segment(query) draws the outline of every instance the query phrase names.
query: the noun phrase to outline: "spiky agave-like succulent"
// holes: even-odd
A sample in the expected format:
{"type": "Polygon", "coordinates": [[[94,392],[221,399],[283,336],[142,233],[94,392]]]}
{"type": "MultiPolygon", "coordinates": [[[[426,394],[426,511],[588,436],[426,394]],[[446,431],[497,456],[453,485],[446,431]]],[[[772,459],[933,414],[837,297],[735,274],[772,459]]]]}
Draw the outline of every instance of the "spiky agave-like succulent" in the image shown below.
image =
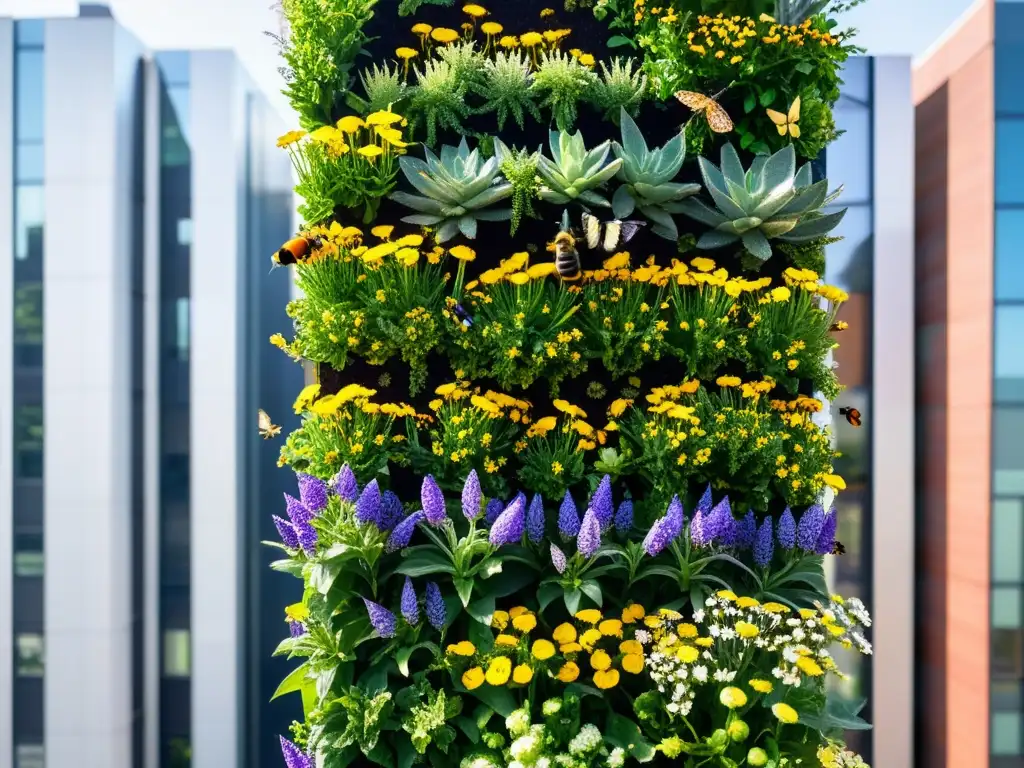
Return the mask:
{"type": "Polygon", "coordinates": [[[796,171],[795,149],[791,143],[771,156],[758,155],[746,172],[734,147],[728,143],[721,149],[721,169],[701,156],[699,162],[704,184],[714,203],[715,208],[696,198],[685,200],[680,204],[681,212],[714,229],[702,235],[696,246],[702,249],[713,249],[741,241],[747,252],[762,262],[771,257],[772,250],[768,240],[775,239],[787,242],[805,242],[827,235],[842,219],[847,209],[825,214],[820,209],[834,201],[842,191],[842,186],[829,195],[827,180],[813,182],[809,162],[796,171]]]}
{"type": "Polygon", "coordinates": [[[640,130],[625,108],[621,108],[620,117],[622,143],[613,143],[614,154],[623,161],[616,178],[624,183],[616,190],[612,200],[613,214],[622,220],[637,210],[653,223],[652,233],[669,240],[678,240],[678,230],[671,214],[682,212],[681,201],[697,193],[700,188],[699,184],[673,182],[682,167],[685,155],[685,135],[681,131],[661,148],[650,150],[640,130]]]}
{"type": "Polygon", "coordinates": [[[548,136],[552,158],[541,155],[537,169],[543,183],[539,193],[540,198],[547,202],[563,205],[576,201],[588,205],[610,207],[609,201],[595,191],[618,172],[624,161],[618,158],[608,162],[608,156],[611,150],[611,142],[607,141],[587,151],[581,131],[574,134],[562,131],[551,131],[548,136]]]}
{"type": "Polygon", "coordinates": [[[476,112],[482,114],[496,112],[499,130],[503,130],[507,119],[511,115],[521,129],[525,124],[525,116],[528,112],[536,121],[541,122],[541,114],[534,100],[530,89],[533,79],[529,58],[521,51],[496,52],[495,58],[486,61],[484,77],[473,87],[486,101],[476,112]]]}
{"type": "Polygon", "coordinates": [[[459,232],[471,239],[476,238],[478,221],[505,221],[511,218],[511,208],[491,208],[497,203],[509,197],[513,190],[512,186],[499,175],[499,160],[495,157],[483,161],[478,149],[470,150],[464,138],[457,148],[447,145],[441,148],[439,157],[424,147],[426,161],[404,155],[399,159],[400,167],[412,186],[422,194],[418,195],[402,192],[393,193],[390,198],[418,212],[403,218],[403,222],[436,228],[435,239],[438,244],[449,240],[459,232]]]}

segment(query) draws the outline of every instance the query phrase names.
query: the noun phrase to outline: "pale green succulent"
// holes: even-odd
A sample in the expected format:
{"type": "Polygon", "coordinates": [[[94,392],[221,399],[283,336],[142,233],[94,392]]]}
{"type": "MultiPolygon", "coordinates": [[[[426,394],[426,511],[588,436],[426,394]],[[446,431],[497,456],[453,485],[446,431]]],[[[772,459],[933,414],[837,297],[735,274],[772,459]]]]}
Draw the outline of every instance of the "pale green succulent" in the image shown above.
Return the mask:
{"type": "Polygon", "coordinates": [[[475,111],[480,114],[495,112],[499,130],[503,130],[507,119],[510,115],[521,129],[525,126],[525,116],[529,113],[538,123],[543,119],[530,90],[533,77],[529,60],[525,53],[520,51],[497,52],[493,58],[485,61],[485,76],[474,85],[474,89],[485,99],[485,103],[475,111]]]}
{"type": "Polygon", "coordinates": [[[604,115],[605,119],[618,124],[621,110],[624,106],[631,115],[635,115],[647,93],[648,83],[647,76],[633,58],[613,58],[610,67],[600,61],[601,76],[591,89],[590,100],[604,115]]]}
{"type": "Polygon", "coordinates": [[[563,205],[576,201],[588,205],[610,207],[610,202],[596,191],[619,171],[623,163],[622,159],[607,160],[611,150],[611,142],[607,141],[587,151],[581,131],[572,134],[552,130],[549,134],[549,142],[552,158],[541,155],[537,169],[543,183],[539,192],[539,197],[547,202],[563,205]]]}
{"type": "Polygon", "coordinates": [[[598,81],[597,75],[589,68],[580,63],[578,59],[566,53],[555,50],[543,53],[534,75],[531,90],[541,99],[540,106],[550,109],[557,128],[561,131],[570,131],[574,127],[577,117],[577,105],[585,100],[586,96],[598,81]]]}
{"type": "Polygon", "coordinates": [[[360,77],[366,96],[365,102],[361,105],[363,114],[386,110],[400,103],[406,97],[406,84],[402,82],[400,69],[394,68],[387,64],[375,65],[370,68],[363,70],[360,77]]]}
{"type": "Polygon", "coordinates": [[[705,186],[715,205],[711,206],[696,198],[685,200],[680,205],[682,213],[714,229],[702,235],[697,244],[700,249],[713,249],[741,241],[746,251],[762,262],[771,257],[772,250],[768,240],[775,239],[787,242],[805,242],[827,235],[842,219],[847,209],[825,214],[820,209],[833,202],[841,192],[841,187],[829,195],[827,179],[813,183],[810,163],[795,171],[795,149],[791,144],[771,156],[760,155],[755,158],[749,170],[745,171],[734,147],[727,143],[721,150],[721,170],[702,156],[699,163],[705,186]]]}
{"type": "Polygon", "coordinates": [[[426,162],[406,155],[399,159],[401,169],[411,184],[421,195],[399,192],[393,193],[390,198],[418,212],[403,218],[403,222],[436,228],[435,239],[438,244],[449,240],[459,232],[469,239],[476,238],[478,221],[505,221],[511,218],[512,208],[491,208],[512,194],[513,186],[499,175],[499,162],[496,156],[484,161],[477,149],[470,151],[464,138],[458,148],[446,145],[441,148],[440,158],[424,147],[426,162]]]}
{"type": "Polygon", "coordinates": [[[636,210],[653,223],[652,233],[672,241],[678,240],[678,230],[671,214],[682,212],[682,201],[700,191],[700,184],[674,182],[682,166],[685,155],[685,134],[680,132],[659,149],[650,150],[640,130],[624,107],[619,116],[623,143],[613,143],[613,152],[623,162],[615,178],[623,182],[613,195],[612,206],[615,218],[626,219],[636,210]]]}

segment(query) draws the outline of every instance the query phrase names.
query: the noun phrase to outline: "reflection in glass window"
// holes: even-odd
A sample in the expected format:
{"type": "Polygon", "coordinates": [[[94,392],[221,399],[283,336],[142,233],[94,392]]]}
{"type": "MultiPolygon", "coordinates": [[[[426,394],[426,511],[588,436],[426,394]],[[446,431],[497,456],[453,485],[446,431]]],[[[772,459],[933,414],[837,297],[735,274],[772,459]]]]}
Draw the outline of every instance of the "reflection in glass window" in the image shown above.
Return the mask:
{"type": "Polygon", "coordinates": [[[1020,76],[1024,69],[1024,47],[1021,43],[997,42],[995,49],[995,97],[997,114],[1024,114],[1024,90],[1020,86],[1020,76]]]}
{"type": "Polygon", "coordinates": [[[1017,300],[1024,299],[1024,209],[1005,209],[995,211],[995,300],[1017,300]]]}
{"type": "Polygon", "coordinates": [[[44,670],[44,642],[42,634],[28,633],[20,633],[15,636],[15,671],[17,675],[25,677],[42,677],[44,670]]]}
{"type": "Polygon", "coordinates": [[[42,744],[18,744],[15,750],[15,768],[45,768],[44,753],[44,748],[42,744]]]}
{"type": "Polygon", "coordinates": [[[18,107],[15,111],[15,128],[17,141],[41,142],[43,139],[44,57],[42,49],[24,49],[17,51],[15,65],[15,99],[18,107]]]}
{"type": "Polygon", "coordinates": [[[1020,712],[997,712],[992,714],[991,743],[993,755],[1002,756],[1018,755],[1022,754],[1021,734],[1024,715],[1020,712]]]}
{"type": "Polygon", "coordinates": [[[992,645],[991,666],[994,677],[1018,679],[1024,675],[1024,659],[1022,659],[1022,631],[994,628],[992,632],[992,645]]]}
{"type": "Polygon", "coordinates": [[[853,106],[847,108],[837,107],[834,112],[836,127],[845,133],[829,146],[827,152],[827,178],[841,180],[843,187],[843,192],[838,201],[844,205],[868,202],[872,197],[871,182],[871,112],[867,107],[853,106]]]}
{"type": "Polygon", "coordinates": [[[1007,587],[997,587],[992,590],[991,618],[992,626],[998,629],[1017,629],[1022,627],[1022,594],[1020,589],[1007,587]]]}
{"type": "Polygon", "coordinates": [[[995,172],[996,185],[995,202],[999,204],[1024,204],[1024,119],[1001,118],[996,121],[995,172]]]}
{"type": "Polygon", "coordinates": [[[1024,502],[1020,499],[999,499],[993,502],[992,515],[992,576],[995,581],[1009,582],[1024,581],[1024,502]]]}
{"type": "Polygon", "coordinates": [[[21,405],[15,407],[14,420],[14,432],[15,476],[22,478],[41,478],[43,469],[43,411],[40,405],[21,405]]]}
{"type": "Polygon", "coordinates": [[[45,202],[43,185],[37,184],[21,184],[15,188],[15,258],[21,262],[31,258],[37,261],[41,256],[43,243],[45,202]]]}
{"type": "Polygon", "coordinates": [[[167,677],[188,677],[190,673],[190,631],[186,629],[169,629],[164,631],[163,654],[163,675],[167,677]]]}
{"type": "Polygon", "coordinates": [[[873,267],[873,245],[872,216],[870,205],[850,206],[843,219],[831,235],[837,237],[843,237],[841,241],[828,246],[827,257],[826,279],[828,283],[835,285],[850,293],[870,293],[873,267]]]}
{"type": "Polygon", "coordinates": [[[189,351],[189,319],[190,303],[188,297],[181,297],[176,300],[176,321],[175,346],[178,359],[184,361],[188,359],[189,351]]]}
{"type": "Polygon", "coordinates": [[[43,575],[44,571],[43,540],[42,533],[19,533],[14,536],[14,574],[19,577],[39,577],[43,575]]]}
{"type": "Polygon", "coordinates": [[[997,402],[1024,402],[1024,306],[1010,306],[996,306],[994,335],[995,357],[994,361],[995,379],[994,395],[997,402]]]}

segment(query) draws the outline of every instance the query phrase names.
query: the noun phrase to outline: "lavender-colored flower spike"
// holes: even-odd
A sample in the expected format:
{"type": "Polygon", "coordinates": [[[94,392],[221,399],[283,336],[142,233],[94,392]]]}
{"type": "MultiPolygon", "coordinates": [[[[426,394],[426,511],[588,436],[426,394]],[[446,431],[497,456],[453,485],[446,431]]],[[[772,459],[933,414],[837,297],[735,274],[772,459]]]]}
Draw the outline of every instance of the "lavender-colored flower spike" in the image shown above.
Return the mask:
{"type": "Polygon", "coordinates": [[[313,768],[313,760],[296,745],[282,736],[280,740],[283,755],[285,760],[286,768],[313,768]]]}
{"type": "Polygon", "coordinates": [[[632,526],[633,522],[633,502],[630,500],[623,500],[620,504],[614,518],[614,526],[617,531],[621,533],[628,532],[632,526]]]}
{"type": "Polygon", "coordinates": [[[788,506],[780,517],[778,525],[777,534],[778,542],[783,549],[790,550],[794,548],[796,544],[796,523],[792,512],[788,506]]]}
{"type": "Polygon", "coordinates": [[[735,545],[737,536],[737,526],[732,514],[729,500],[727,495],[717,504],[713,508],[704,521],[703,525],[706,537],[711,541],[725,547],[731,547],[735,545]]]}
{"type": "Polygon", "coordinates": [[[397,619],[395,615],[379,604],[364,598],[363,599],[364,604],[368,613],[371,625],[381,638],[391,638],[395,636],[397,632],[397,619]]]}
{"type": "Polygon", "coordinates": [[[612,525],[614,513],[614,507],[610,476],[606,474],[601,480],[590,501],[589,509],[594,510],[600,524],[602,532],[606,530],[612,525]]]}
{"type": "Polygon", "coordinates": [[[418,599],[411,578],[407,576],[403,588],[401,596],[401,612],[404,619],[411,625],[416,625],[419,621],[419,612],[418,599]]]}
{"type": "Polygon", "coordinates": [[[762,567],[766,567],[771,563],[774,552],[774,541],[772,521],[772,517],[766,517],[757,532],[753,546],[753,559],[756,564],[762,567]]]}
{"type": "Polygon", "coordinates": [[[480,482],[476,470],[471,470],[464,483],[461,496],[462,508],[463,515],[469,520],[474,520],[479,516],[480,512],[482,493],[480,482]]]}
{"type": "Polygon", "coordinates": [[[425,591],[425,611],[427,619],[432,626],[439,631],[443,629],[447,621],[447,613],[445,604],[439,588],[437,584],[433,582],[429,582],[426,586],[425,591]]]}
{"type": "Polygon", "coordinates": [[[566,556],[562,550],[553,543],[550,546],[550,555],[552,563],[558,573],[563,574],[567,566],[567,560],[566,556]]]}
{"type": "Polygon", "coordinates": [[[447,518],[444,495],[432,475],[428,475],[424,478],[421,488],[421,503],[428,523],[435,526],[442,524],[447,518]]]}
{"type": "Polygon", "coordinates": [[[525,528],[525,507],[524,496],[519,495],[502,511],[490,529],[489,540],[493,546],[498,547],[510,544],[516,544],[520,542],[523,536],[525,528]]]}
{"type": "Polygon", "coordinates": [[[690,523],[690,538],[693,545],[697,547],[705,547],[710,545],[711,539],[707,537],[705,530],[705,511],[698,507],[690,523]]]}
{"type": "Polygon", "coordinates": [[[298,534],[293,524],[275,515],[272,517],[280,537],[285,545],[292,549],[297,549],[299,546],[298,534]]]}
{"type": "Polygon", "coordinates": [[[484,521],[486,525],[491,526],[497,519],[506,506],[502,500],[497,498],[492,498],[487,502],[484,521]]]}
{"type": "Polygon", "coordinates": [[[577,537],[577,550],[583,557],[588,558],[595,554],[601,544],[601,525],[599,517],[594,509],[590,508],[585,513],[581,524],[580,531],[577,537]]]}
{"type": "Polygon", "coordinates": [[[651,556],[655,556],[659,554],[681,534],[685,524],[685,514],[678,496],[674,496],[668,507],[664,516],[655,521],[643,542],[644,551],[651,556]]]}
{"type": "Polygon", "coordinates": [[[314,556],[318,537],[315,529],[309,523],[304,523],[296,526],[299,544],[308,557],[314,556]]]}
{"type": "Polygon", "coordinates": [[[670,537],[670,541],[676,539],[682,532],[685,525],[686,519],[682,504],[678,496],[674,496],[669,505],[663,518],[666,527],[666,531],[670,537]]]}
{"type": "Polygon", "coordinates": [[[389,490],[384,492],[382,496],[381,509],[381,526],[382,530],[390,530],[394,528],[403,517],[404,511],[400,499],[394,492],[389,490]]]}
{"type": "Polygon", "coordinates": [[[298,484],[301,502],[314,514],[326,509],[328,497],[328,488],[325,482],[311,475],[305,474],[298,474],[298,484]]]}
{"type": "Polygon", "coordinates": [[[314,516],[313,512],[304,504],[299,500],[286,493],[284,495],[286,506],[286,512],[292,523],[297,525],[309,522],[314,516]]]}
{"type": "Polygon", "coordinates": [[[354,502],[357,498],[359,494],[358,484],[355,476],[348,464],[345,464],[332,481],[333,487],[340,498],[345,501],[354,502]]]}
{"type": "Polygon", "coordinates": [[[425,514],[421,511],[417,511],[409,515],[394,527],[385,547],[386,552],[394,552],[405,548],[409,543],[417,525],[425,519],[425,514]]]}
{"type": "Polygon", "coordinates": [[[758,529],[755,517],[753,511],[748,511],[747,515],[737,523],[736,527],[737,531],[736,542],[737,549],[748,549],[752,547],[756,538],[758,529]]]}
{"type": "Polygon", "coordinates": [[[580,520],[575,502],[567,489],[559,510],[558,523],[559,530],[563,537],[567,538],[574,538],[578,535],[580,528],[580,520]]]}
{"type": "Polygon", "coordinates": [[[815,504],[808,508],[801,516],[797,529],[797,545],[806,552],[816,552],[820,535],[825,522],[824,510],[820,504],[815,504]]]}
{"type": "Polygon", "coordinates": [[[816,551],[818,555],[826,555],[831,553],[832,551],[837,529],[837,517],[835,509],[831,509],[825,516],[821,532],[818,539],[816,551]]]}
{"type": "Polygon", "coordinates": [[[535,543],[539,543],[543,539],[545,526],[545,520],[543,500],[541,494],[535,494],[531,501],[527,512],[526,521],[526,530],[529,540],[535,543]]]}
{"type": "Polygon", "coordinates": [[[302,622],[294,621],[289,622],[290,637],[295,638],[300,637],[306,633],[306,628],[302,622]]]}
{"type": "Polygon", "coordinates": [[[697,504],[696,509],[702,512],[705,517],[711,511],[713,504],[711,484],[709,482],[705,490],[697,504]]]}
{"type": "Polygon", "coordinates": [[[384,530],[382,515],[382,498],[377,480],[375,479],[366,485],[355,503],[355,520],[362,525],[374,524],[378,529],[384,530]]]}

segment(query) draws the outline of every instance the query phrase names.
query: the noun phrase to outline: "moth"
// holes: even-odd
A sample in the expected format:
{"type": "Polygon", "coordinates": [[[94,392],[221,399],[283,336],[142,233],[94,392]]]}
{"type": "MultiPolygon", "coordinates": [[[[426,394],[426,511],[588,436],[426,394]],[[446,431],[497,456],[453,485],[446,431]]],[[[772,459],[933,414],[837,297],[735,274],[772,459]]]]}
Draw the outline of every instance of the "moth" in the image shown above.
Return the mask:
{"type": "Polygon", "coordinates": [[[258,409],[258,426],[260,435],[265,439],[270,439],[277,436],[281,431],[281,427],[272,423],[272,421],[268,414],[263,409],[258,409]]]}
{"type": "Polygon", "coordinates": [[[727,112],[714,98],[697,92],[684,90],[675,93],[675,97],[683,104],[695,112],[702,112],[712,131],[716,133],[728,133],[733,130],[734,124],[727,112]]]}

